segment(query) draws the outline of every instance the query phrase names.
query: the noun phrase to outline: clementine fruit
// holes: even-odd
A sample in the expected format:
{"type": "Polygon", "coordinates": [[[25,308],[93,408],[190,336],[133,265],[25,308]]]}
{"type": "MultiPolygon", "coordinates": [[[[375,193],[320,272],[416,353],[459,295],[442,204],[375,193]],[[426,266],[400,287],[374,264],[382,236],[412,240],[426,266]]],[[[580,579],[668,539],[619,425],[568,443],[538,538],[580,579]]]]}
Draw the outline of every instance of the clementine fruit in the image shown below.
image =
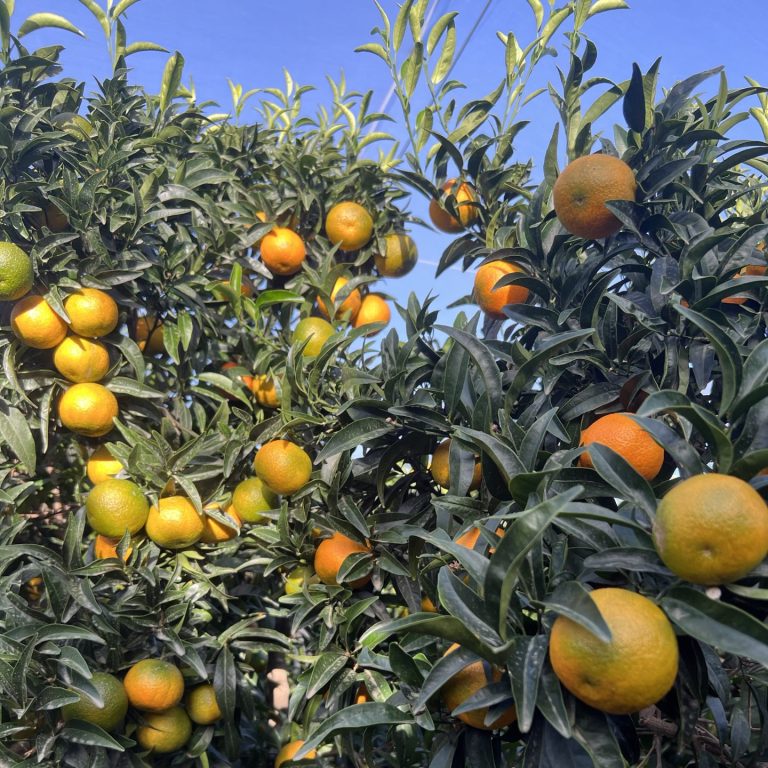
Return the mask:
{"type": "Polygon", "coordinates": [[[146,712],[142,714],[142,721],[136,731],[136,738],[139,744],[144,749],[159,754],[165,754],[179,750],[187,744],[192,732],[192,725],[189,717],[182,707],[175,706],[163,711],[155,712],[146,712]]]}
{"type": "MultiPolygon", "coordinates": [[[[203,520],[203,530],[200,539],[203,543],[212,544],[221,543],[235,538],[239,533],[241,521],[234,508],[230,505],[223,514],[232,521],[230,525],[225,525],[208,515],[204,515],[203,520]]],[[[217,511],[221,512],[220,505],[210,505],[217,511]]]]}
{"type": "MultiPolygon", "coordinates": [[[[328,585],[338,586],[337,578],[340,568],[348,556],[357,553],[372,553],[371,547],[359,543],[339,532],[334,532],[331,537],[323,540],[317,547],[314,558],[314,568],[317,575],[322,582],[328,585]]],[[[366,585],[370,579],[369,574],[349,583],[348,586],[353,589],[357,589],[366,585]]]]}
{"type": "Polygon", "coordinates": [[[84,287],[64,298],[64,308],[70,320],[69,326],[73,333],[88,338],[96,338],[104,336],[110,333],[117,327],[119,316],[118,307],[114,299],[105,292],[99,289],[84,287]]]}
{"type": "MultiPolygon", "coordinates": [[[[121,538],[110,538],[98,533],[94,541],[94,556],[98,559],[102,559],[119,558],[119,554],[117,548],[120,542],[121,538]]],[[[122,559],[127,562],[134,548],[128,545],[122,559]]]]}
{"type": "Polygon", "coordinates": [[[63,319],[56,313],[42,296],[32,294],[26,296],[15,303],[12,309],[10,317],[12,330],[18,339],[28,346],[37,349],[49,349],[58,345],[66,337],[67,327],[63,319]]]}
{"type": "Polygon", "coordinates": [[[135,321],[133,337],[141,351],[154,355],[165,353],[164,336],[164,330],[162,322],[152,315],[138,316],[135,321]]]}
{"type": "Polygon", "coordinates": [[[312,461],[307,453],[299,446],[287,440],[273,440],[266,443],[258,450],[254,459],[254,470],[258,478],[275,493],[281,495],[291,495],[305,486],[310,481],[312,470],[312,461]]]}
{"type": "Polygon", "coordinates": [[[69,387],[59,399],[58,408],[59,419],[64,426],[74,432],[89,437],[98,437],[106,434],[113,428],[113,421],[119,414],[118,402],[113,393],[101,384],[95,383],[76,383],[69,387]]]}
{"type": "Polygon", "coordinates": [[[261,407],[275,409],[280,406],[281,394],[278,386],[275,380],[271,375],[263,374],[254,376],[250,387],[252,393],[261,407]]]}
{"type": "Polygon", "coordinates": [[[308,339],[308,342],[304,348],[302,354],[306,357],[315,357],[320,353],[327,340],[333,335],[334,329],[332,325],[324,319],[315,317],[308,317],[299,321],[294,330],[292,337],[292,344],[300,344],[308,339]]]}
{"type": "Polygon", "coordinates": [[[472,186],[466,182],[458,184],[458,180],[454,178],[447,181],[441,188],[443,193],[453,195],[458,213],[458,218],[448,211],[440,199],[431,199],[429,206],[429,217],[435,227],[443,232],[454,234],[460,232],[468,227],[477,219],[479,214],[477,209],[473,204],[476,199],[472,186]]]}
{"type": "Polygon", "coordinates": [[[16,301],[26,295],[33,288],[34,274],[31,258],[21,248],[13,243],[5,241],[0,243],[0,301],[16,301]]]}
{"type": "Polygon", "coordinates": [[[525,303],[529,296],[529,289],[519,284],[512,284],[496,288],[497,283],[505,276],[511,274],[526,274],[519,265],[497,260],[482,265],[477,269],[474,279],[473,296],[480,309],[492,318],[505,319],[503,308],[508,305],[525,303]]]}
{"type": "Polygon", "coordinates": [[[418,259],[418,251],[414,240],[408,235],[401,233],[392,233],[385,236],[385,245],[383,253],[376,253],[374,257],[375,266],[379,274],[384,277],[401,277],[409,273],[414,267],[418,259]]]}
{"type": "Polygon", "coordinates": [[[232,498],[232,505],[236,513],[242,521],[250,523],[261,523],[267,519],[263,513],[278,507],[279,500],[276,494],[258,477],[251,477],[240,482],[235,488],[232,498]]]}
{"type": "Polygon", "coordinates": [[[188,693],[185,706],[187,713],[192,721],[197,724],[204,725],[209,725],[220,719],[222,715],[216,696],[214,686],[209,683],[204,683],[192,688],[188,693]]]}
{"type": "Polygon", "coordinates": [[[53,363],[58,372],[70,381],[77,383],[100,381],[109,372],[110,362],[108,350],[101,342],[74,335],[70,335],[64,338],[55,348],[53,352],[53,363]]]}
{"type": "Polygon", "coordinates": [[[144,712],[161,712],[176,706],[181,701],[184,691],[184,680],[182,674],[176,666],[170,662],[159,659],[143,659],[131,666],[124,678],[123,682],[129,702],[132,706],[144,712]]]}
{"type": "Polygon", "coordinates": [[[360,204],[350,201],[344,201],[333,206],[326,216],[325,227],[326,233],[332,244],[339,245],[339,249],[346,252],[359,250],[369,242],[373,233],[374,222],[369,212],[360,204]]]}
{"type": "Polygon", "coordinates": [[[80,720],[96,725],[108,732],[116,731],[122,724],[126,716],[128,708],[128,698],[123,683],[111,673],[93,672],[89,681],[96,689],[103,704],[99,705],[82,694],[79,701],[68,704],[62,707],[62,716],[65,721],[80,720]]]}
{"type": "MultiPolygon", "coordinates": [[[[449,456],[451,441],[450,439],[446,439],[437,446],[433,454],[429,469],[434,481],[440,486],[445,489],[450,488],[450,469],[449,456]]],[[[469,489],[471,491],[479,488],[482,480],[482,472],[480,463],[476,460],[472,480],[469,489]]]]}
{"type": "Polygon", "coordinates": [[[92,529],[106,537],[120,539],[127,531],[131,534],[137,533],[147,522],[149,511],[149,503],[137,484],[127,479],[108,479],[94,486],[88,494],[85,505],[87,519],[92,529]]]}
{"type": "MultiPolygon", "coordinates": [[[[391,321],[391,311],[389,306],[385,299],[380,295],[375,293],[368,293],[362,300],[359,310],[353,320],[353,327],[357,328],[369,325],[381,323],[386,326],[391,321]]],[[[365,334],[369,336],[378,334],[382,329],[380,328],[375,329],[372,328],[365,334]]]]}
{"type": "MultiPolygon", "coordinates": [[[[280,750],[277,756],[274,764],[274,768],[280,768],[281,765],[286,762],[293,759],[294,757],[304,744],[304,740],[295,740],[283,746],[280,750]]],[[[313,759],[317,757],[317,752],[313,749],[307,753],[306,759],[313,759]]]]}
{"type": "MultiPolygon", "coordinates": [[[[339,306],[335,307],[334,316],[340,318],[347,320],[354,320],[360,310],[362,299],[359,289],[356,288],[351,290],[339,306]]],[[[349,281],[346,277],[339,277],[335,282],[331,295],[332,302],[336,303],[336,299],[339,293],[349,281]]],[[[317,307],[320,312],[326,319],[330,318],[329,310],[322,299],[318,296],[317,303],[317,307]]]]}
{"type": "Polygon", "coordinates": [[[306,248],[304,242],[300,236],[290,229],[283,227],[276,227],[262,238],[260,247],[262,263],[276,276],[290,276],[299,271],[306,257],[306,248]]]}
{"type": "Polygon", "coordinates": [[[204,516],[200,515],[190,500],[182,496],[173,495],[160,498],[157,504],[150,507],[145,526],[147,535],[159,546],[171,549],[182,549],[190,547],[200,539],[204,531],[204,516]]]}
{"type": "Polygon", "coordinates": [[[106,447],[102,445],[95,449],[86,462],[86,473],[90,481],[95,485],[113,477],[123,470],[123,465],[116,459],[112,455],[106,447]]]}

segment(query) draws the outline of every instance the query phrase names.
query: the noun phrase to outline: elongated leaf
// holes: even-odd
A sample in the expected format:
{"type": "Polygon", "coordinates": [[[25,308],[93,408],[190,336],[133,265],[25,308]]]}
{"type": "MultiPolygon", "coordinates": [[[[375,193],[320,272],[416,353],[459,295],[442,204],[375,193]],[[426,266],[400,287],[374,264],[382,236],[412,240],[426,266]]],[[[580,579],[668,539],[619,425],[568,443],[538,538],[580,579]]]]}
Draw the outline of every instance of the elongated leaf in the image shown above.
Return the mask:
{"type": "Polygon", "coordinates": [[[552,610],[568,618],[582,626],[604,642],[610,642],[612,636],[609,628],[602,617],[588,590],[581,583],[570,581],[559,585],[552,595],[545,602],[547,609],[552,610]]]}
{"type": "Polygon", "coordinates": [[[643,132],[645,126],[646,110],[644,88],[642,73],[637,63],[633,63],[631,80],[623,101],[623,114],[626,122],[632,131],[643,132]]]}
{"type": "Polygon", "coordinates": [[[236,704],[236,668],[233,656],[229,648],[225,646],[220,651],[216,661],[213,681],[214,685],[216,700],[225,718],[233,718],[236,704]]]}
{"type": "Polygon", "coordinates": [[[107,16],[96,0],[79,0],[79,2],[87,8],[93,15],[101,26],[106,38],[110,39],[110,24],[107,16]]]}
{"type": "Polygon", "coordinates": [[[316,463],[321,463],[328,458],[342,452],[356,447],[392,431],[394,427],[381,419],[371,417],[358,420],[347,425],[331,436],[316,457],[316,463]]]}
{"type": "Polygon", "coordinates": [[[175,52],[169,59],[165,67],[162,78],[159,104],[161,113],[165,111],[177,94],[181,81],[184,64],[184,58],[181,53],[175,52]]]}
{"type": "Polygon", "coordinates": [[[81,720],[73,720],[65,725],[61,733],[62,738],[68,741],[75,743],[93,747],[101,747],[122,752],[126,749],[104,730],[98,726],[81,720]]]}
{"type": "Polygon", "coordinates": [[[118,18],[121,15],[130,7],[140,0],[120,0],[117,4],[112,7],[111,12],[111,17],[114,19],[118,18]]]}
{"type": "Polygon", "coordinates": [[[741,609],[709,598],[705,594],[690,587],[680,587],[672,588],[661,600],[661,605],[672,621],[685,632],[695,638],[711,645],[718,650],[749,658],[765,666],[768,666],[768,627],[741,609]]]}
{"type": "Polygon", "coordinates": [[[523,637],[517,638],[508,664],[511,674],[512,687],[516,705],[518,726],[522,733],[527,733],[531,728],[535,711],[542,668],[547,656],[548,640],[544,634],[532,637],[523,637]]]}
{"type": "Polygon", "coordinates": [[[137,41],[127,45],[125,49],[125,56],[129,56],[136,53],[143,52],[155,52],[168,53],[168,49],[161,45],[150,41],[137,41]]]}
{"type": "Polygon", "coordinates": [[[17,408],[9,408],[0,411],[0,439],[12,450],[29,475],[34,473],[36,464],[36,451],[34,439],[27,419],[17,408]]]}
{"type": "Polygon", "coordinates": [[[68,31],[84,38],[85,34],[67,19],[57,14],[44,12],[42,13],[34,13],[27,18],[18,29],[17,36],[21,38],[34,31],[46,28],[56,28],[68,31]]]}

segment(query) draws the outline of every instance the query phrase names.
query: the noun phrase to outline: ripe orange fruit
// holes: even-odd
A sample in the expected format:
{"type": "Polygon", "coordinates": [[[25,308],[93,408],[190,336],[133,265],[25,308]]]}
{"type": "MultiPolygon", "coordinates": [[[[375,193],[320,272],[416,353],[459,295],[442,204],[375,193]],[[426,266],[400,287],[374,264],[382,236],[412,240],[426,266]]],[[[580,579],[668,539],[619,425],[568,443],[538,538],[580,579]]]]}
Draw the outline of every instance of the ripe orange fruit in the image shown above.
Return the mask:
{"type": "Polygon", "coordinates": [[[610,643],[600,640],[588,630],[565,616],[558,616],[552,627],[549,652],[553,668],[560,681],[573,695],[596,709],[612,714],[630,714],[654,704],[668,692],[674,683],[678,667],[678,645],[674,630],[664,613],[650,599],[624,589],[602,588],[592,591],[591,595],[612,635],[610,643]]]}
{"type": "MultiPolygon", "coordinates": [[[[110,538],[98,533],[94,541],[94,554],[95,558],[100,559],[119,558],[117,548],[121,538],[110,538]]],[[[126,550],[122,559],[127,562],[134,548],[129,545],[126,550]]]]}
{"type": "MultiPolygon", "coordinates": [[[[743,276],[763,276],[768,274],[768,266],[758,265],[747,265],[735,275],[735,280],[743,276]]],[[[745,303],[750,297],[747,295],[733,295],[722,299],[722,303],[740,305],[745,303]]]]}
{"type": "Polygon", "coordinates": [[[421,610],[424,612],[432,612],[437,613],[438,609],[433,601],[426,595],[421,598],[421,610]]]}
{"type": "Polygon", "coordinates": [[[276,508],[280,504],[277,496],[259,477],[251,477],[242,481],[236,486],[232,498],[232,505],[235,511],[242,521],[250,523],[260,523],[267,519],[262,513],[276,508]]]}
{"type": "Polygon", "coordinates": [[[477,270],[474,278],[473,297],[477,304],[487,315],[499,319],[506,319],[502,309],[508,305],[525,303],[529,295],[529,289],[516,283],[496,288],[496,284],[506,275],[516,273],[525,274],[524,270],[517,265],[498,260],[481,265],[477,270]]]}
{"type": "Polygon", "coordinates": [[[191,689],[187,696],[185,708],[192,722],[202,725],[208,725],[220,719],[222,714],[216,698],[215,690],[213,685],[209,683],[203,683],[191,689]]]}
{"type": "Polygon", "coordinates": [[[300,236],[290,229],[283,227],[276,227],[262,238],[260,247],[262,263],[275,275],[282,276],[290,276],[299,271],[306,257],[306,248],[304,242],[300,236]]]}
{"type": "MultiPolygon", "coordinates": [[[[612,413],[599,418],[582,432],[579,445],[587,446],[593,443],[604,445],[612,449],[628,462],[636,472],[650,482],[658,475],[664,460],[664,450],[643,427],[638,424],[626,413],[612,413]]],[[[581,467],[594,467],[588,451],[585,451],[577,460],[581,467]]]]}
{"type": "MultiPolygon", "coordinates": [[[[334,317],[354,320],[360,310],[362,299],[359,289],[352,289],[339,307],[335,307],[334,317]]],[[[349,281],[346,277],[339,277],[335,283],[331,293],[331,298],[335,306],[336,298],[339,293],[349,281]]],[[[328,320],[330,318],[329,311],[322,299],[318,296],[317,303],[318,310],[328,320]]]]}
{"type": "Polygon", "coordinates": [[[477,219],[479,214],[477,208],[469,203],[474,203],[476,199],[472,186],[465,181],[457,186],[457,179],[453,178],[447,181],[441,188],[444,193],[451,194],[455,197],[455,205],[458,210],[459,218],[454,217],[441,203],[440,199],[431,199],[429,207],[429,217],[435,227],[440,230],[447,233],[457,233],[465,229],[477,219]]]}
{"type": "Polygon", "coordinates": [[[102,445],[95,449],[86,462],[86,473],[90,481],[95,485],[113,477],[123,470],[123,466],[118,460],[114,458],[106,447],[102,445]]]}
{"type": "Polygon", "coordinates": [[[279,407],[281,396],[275,381],[271,375],[265,374],[261,374],[253,377],[250,388],[257,401],[262,407],[275,409],[279,407]]]}
{"type": "Polygon", "coordinates": [[[171,549],[184,549],[196,543],[202,536],[204,529],[204,516],[198,513],[191,501],[185,497],[179,496],[169,496],[158,499],[158,504],[150,507],[145,527],[147,535],[159,546],[171,549]]]}
{"type": "Polygon", "coordinates": [[[159,659],[144,659],[131,666],[123,681],[130,705],[144,712],[160,712],[176,706],[181,701],[184,691],[184,679],[179,669],[173,663],[159,659]]]}
{"type": "Polygon", "coordinates": [[[25,345],[37,349],[49,349],[55,347],[66,337],[67,327],[63,319],[56,313],[42,296],[36,295],[28,295],[15,303],[12,309],[10,318],[13,332],[25,345]]]}
{"type": "Polygon", "coordinates": [[[34,278],[32,262],[29,256],[15,244],[8,242],[0,242],[0,301],[15,301],[22,298],[32,289],[34,278]]]}
{"type": "Polygon", "coordinates": [[[135,321],[133,337],[141,351],[154,355],[163,353],[165,352],[163,323],[154,316],[138,316],[135,321]]]}
{"type": "MultiPolygon", "coordinates": [[[[391,311],[389,306],[385,299],[378,294],[370,293],[363,297],[359,310],[353,321],[353,327],[358,328],[369,324],[380,323],[387,325],[391,319],[391,311]]],[[[368,335],[375,335],[383,329],[372,329],[365,334],[368,335]]]]}
{"type": "Polygon", "coordinates": [[[107,293],[97,288],[82,288],[66,297],[64,301],[64,308],[70,320],[69,326],[74,334],[89,338],[97,338],[111,333],[117,326],[119,313],[117,304],[107,293]]]}
{"type": "Polygon", "coordinates": [[[109,732],[116,731],[122,724],[128,711],[128,699],[123,683],[116,677],[111,674],[97,671],[93,673],[89,681],[97,690],[103,703],[99,706],[87,697],[81,694],[79,701],[62,706],[62,715],[65,722],[75,719],[84,721],[98,726],[109,732]]]}
{"type": "Polygon", "coordinates": [[[136,738],[142,749],[151,751],[158,754],[165,754],[179,750],[187,744],[192,732],[192,725],[189,717],[182,707],[173,707],[167,710],[158,712],[147,712],[142,714],[142,721],[136,731],[136,738]]]}
{"type": "Polygon", "coordinates": [[[108,537],[120,539],[127,531],[132,534],[137,533],[147,522],[149,511],[149,504],[137,483],[124,479],[108,479],[97,485],[88,493],[85,506],[87,518],[90,525],[96,532],[108,537]]]}
{"type": "MultiPolygon", "coordinates": [[[[202,542],[209,544],[221,543],[230,540],[238,535],[241,521],[234,508],[230,505],[223,514],[232,520],[232,526],[226,526],[208,515],[203,515],[203,531],[200,538],[202,542]]],[[[221,510],[220,505],[210,505],[220,512],[221,510]]]]}
{"type": "Polygon", "coordinates": [[[476,526],[469,529],[455,539],[455,543],[473,550],[480,536],[480,529],[476,526]]]}
{"type": "Polygon", "coordinates": [[[98,437],[106,434],[113,428],[113,421],[119,414],[118,402],[113,393],[101,384],[95,383],[77,383],[69,387],[63,394],[59,400],[58,411],[59,418],[64,426],[74,432],[89,437],[98,437]]]}
{"type": "Polygon", "coordinates": [[[100,381],[109,371],[110,363],[108,350],[102,343],[78,336],[72,335],[64,338],[55,348],[53,354],[53,363],[60,374],[69,380],[76,383],[100,381]]]}
{"type": "Polygon", "coordinates": [[[358,203],[350,201],[344,201],[333,206],[327,214],[325,225],[326,234],[333,245],[339,244],[340,251],[355,251],[366,245],[370,240],[373,233],[374,222],[368,211],[358,203]]]}
{"type": "Polygon", "coordinates": [[[326,342],[334,334],[334,329],[332,325],[322,318],[312,317],[301,319],[295,329],[292,336],[292,344],[300,344],[309,338],[308,344],[303,349],[303,356],[310,357],[314,357],[318,355],[326,342]]]}
{"type": "Polygon", "coordinates": [[[254,459],[254,470],[258,478],[264,483],[275,493],[281,495],[291,495],[305,486],[310,481],[312,470],[312,461],[307,453],[296,444],[286,440],[273,440],[260,447],[254,459]]]}
{"type": "MultiPolygon", "coordinates": [[[[444,489],[450,488],[450,474],[449,455],[451,440],[447,439],[439,444],[435,449],[429,469],[434,481],[444,489]]],[[[480,486],[482,475],[481,465],[478,460],[475,464],[472,480],[469,489],[470,491],[478,489],[480,486]]]]}
{"type": "MultiPolygon", "coordinates": [[[[340,532],[334,532],[331,537],[320,542],[316,549],[314,559],[314,568],[320,580],[327,585],[338,586],[337,578],[339,570],[347,557],[355,553],[370,553],[372,549],[351,539],[340,532]]],[[[348,583],[349,588],[356,589],[363,587],[370,580],[371,576],[367,575],[348,583]]]]}
{"type": "Polygon", "coordinates": [[[716,473],[709,473],[690,477],[677,483],[659,503],[653,528],[654,543],[661,559],[675,574],[692,583],[707,585],[727,583],[739,580],[762,562],[768,552],[768,506],[761,496],[749,483],[737,478],[716,473]]]}
{"type": "Polygon", "coordinates": [[[590,239],[603,238],[620,231],[622,224],[604,204],[608,201],[619,200],[634,201],[636,196],[636,182],[633,170],[619,158],[603,154],[594,154],[574,159],[559,175],[553,188],[553,199],[555,212],[562,225],[571,233],[580,237],[590,239]]]}
{"type": "Polygon", "coordinates": [[[383,254],[377,253],[374,257],[375,266],[379,274],[384,277],[401,277],[410,272],[416,264],[418,257],[418,252],[415,242],[410,236],[400,233],[392,233],[385,236],[385,246],[383,254]]]}
{"type": "MultiPolygon", "coordinates": [[[[280,750],[277,756],[274,764],[274,768],[279,768],[284,763],[292,759],[304,744],[304,740],[295,740],[283,746],[280,750]]],[[[313,749],[308,752],[305,759],[313,759],[317,757],[317,752],[313,749]]]]}
{"type": "MultiPolygon", "coordinates": [[[[503,675],[502,670],[483,661],[479,660],[463,668],[445,683],[441,690],[441,698],[445,707],[451,712],[488,685],[501,681],[503,675]]],[[[514,706],[510,706],[489,725],[485,725],[485,720],[488,713],[488,707],[484,707],[457,715],[458,719],[470,726],[483,730],[491,731],[506,727],[516,720],[516,712],[514,706]]],[[[446,650],[444,657],[459,648],[459,644],[455,643],[446,650]]]]}

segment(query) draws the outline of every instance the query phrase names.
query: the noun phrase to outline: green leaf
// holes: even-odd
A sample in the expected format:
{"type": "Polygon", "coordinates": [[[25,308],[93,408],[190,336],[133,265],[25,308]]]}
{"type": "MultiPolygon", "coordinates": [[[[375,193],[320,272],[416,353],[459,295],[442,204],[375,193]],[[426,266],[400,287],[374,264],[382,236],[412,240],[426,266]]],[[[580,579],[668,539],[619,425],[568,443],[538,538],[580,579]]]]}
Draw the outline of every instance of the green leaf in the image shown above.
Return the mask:
{"type": "Polygon", "coordinates": [[[551,38],[567,17],[573,13],[573,7],[569,5],[551,14],[542,31],[539,44],[541,48],[545,48],[551,38]]]}
{"type": "Polygon", "coordinates": [[[56,28],[68,31],[82,37],[86,37],[84,33],[65,18],[57,14],[51,13],[34,13],[27,18],[18,29],[17,36],[20,38],[30,33],[39,29],[50,28],[56,28]]]}
{"type": "Polygon", "coordinates": [[[447,28],[447,32],[440,54],[431,74],[431,80],[434,85],[441,83],[448,75],[453,65],[456,48],[456,32],[455,23],[451,20],[447,28]]]}
{"type": "Polygon", "coordinates": [[[10,48],[10,15],[9,10],[6,4],[0,1],[0,43],[2,46],[2,51],[7,54],[10,48]]]}
{"type": "Polygon", "coordinates": [[[531,728],[535,711],[541,673],[545,661],[547,657],[548,639],[544,634],[532,637],[517,637],[513,646],[511,655],[508,659],[508,664],[517,713],[517,722],[521,733],[527,733],[531,728]]]}
{"type": "Polygon", "coordinates": [[[64,688],[52,686],[46,686],[35,699],[33,703],[34,709],[38,711],[57,709],[69,703],[75,703],[81,700],[80,694],[74,692],[64,688]]]}
{"type": "Polygon", "coordinates": [[[109,19],[104,11],[95,0],[79,0],[79,2],[87,8],[94,16],[102,28],[107,39],[110,39],[111,33],[109,19]]]}
{"type": "Polygon", "coordinates": [[[125,55],[126,57],[139,52],[157,52],[168,53],[168,49],[161,45],[148,41],[136,41],[136,42],[128,44],[125,49],[125,55]]]}
{"type": "Polygon", "coordinates": [[[312,664],[312,669],[306,692],[306,698],[310,699],[316,694],[339,672],[348,664],[349,658],[347,654],[338,652],[328,652],[320,655],[312,664]]]}
{"type": "Polygon", "coordinates": [[[385,63],[389,62],[387,51],[380,43],[367,43],[354,48],[355,52],[369,52],[381,58],[385,63]]]}
{"type": "Polygon", "coordinates": [[[445,14],[438,19],[433,26],[428,37],[426,50],[430,57],[435,50],[442,36],[458,14],[456,10],[445,14]]]}
{"type": "Polygon", "coordinates": [[[764,666],[768,666],[768,628],[765,624],[739,608],[711,599],[701,592],[693,588],[682,586],[671,589],[661,600],[661,605],[671,620],[687,634],[721,651],[749,658],[764,666]]]}
{"type": "Polygon", "coordinates": [[[587,589],[580,582],[570,581],[560,584],[545,602],[546,608],[566,617],[582,626],[597,637],[601,641],[607,643],[611,641],[612,637],[611,632],[587,589]]]}
{"type": "Polygon", "coordinates": [[[539,0],[527,0],[530,7],[533,12],[535,20],[537,30],[540,30],[543,22],[544,14],[544,8],[543,3],[539,0]]]}
{"type": "Polygon", "coordinates": [[[228,646],[224,646],[219,653],[216,662],[213,681],[216,699],[224,718],[233,719],[236,707],[237,673],[234,657],[228,646]]]}
{"type": "Polygon", "coordinates": [[[110,15],[112,19],[116,19],[126,11],[130,7],[140,0],[120,0],[111,10],[110,15]]]}
{"type": "Polygon", "coordinates": [[[67,741],[92,747],[100,747],[122,752],[126,749],[117,741],[99,726],[80,720],[72,720],[66,724],[61,732],[61,737],[67,741]]]}
{"type": "Polygon", "coordinates": [[[34,439],[27,418],[16,408],[6,407],[4,411],[0,405],[0,438],[13,452],[28,474],[34,474],[36,463],[36,451],[34,439]]]}
{"type": "Polygon", "coordinates": [[[391,432],[394,427],[381,419],[373,417],[369,417],[350,423],[331,436],[316,457],[316,463],[321,463],[330,457],[351,449],[391,432]]]}
{"type": "Polygon", "coordinates": [[[460,647],[447,654],[442,656],[433,666],[424,680],[418,695],[411,703],[413,714],[420,714],[425,708],[430,699],[452,678],[464,668],[478,661],[478,656],[471,651],[460,647]]]}
{"type": "Polygon", "coordinates": [[[169,59],[164,69],[162,79],[159,104],[161,113],[165,112],[177,94],[181,80],[184,63],[184,58],[181,53],[175,52],[169,59]]]}
{"type": "Polygon", "coordinates": [[[312,731],[302,747],[292,759],[299,760],[306,757],[307,753],[321,745],[327,738],[336,733],[348,730],[356,731],[373,726],[404,724],[413,722],[411,715],[398,709],[390,704],[375,702],[351,705],[324,719],[320,725],[312,731]]]}
{"type": "Polygon", "coordinates": [[[642,132],[645,127],[646,111],[644,85],[642,73],[637,63],[633,63],[631,80],[623,101],[623,114],[626,122],[630,129],[637,132],[642,132]]]}
{"type": "Polygon", "coordinates": [[[596,0],[589,10],[587,16],[588,18],[596,14],[612,10],[624,9],[628,9],[629,5],[623,0],[596,0]]]}

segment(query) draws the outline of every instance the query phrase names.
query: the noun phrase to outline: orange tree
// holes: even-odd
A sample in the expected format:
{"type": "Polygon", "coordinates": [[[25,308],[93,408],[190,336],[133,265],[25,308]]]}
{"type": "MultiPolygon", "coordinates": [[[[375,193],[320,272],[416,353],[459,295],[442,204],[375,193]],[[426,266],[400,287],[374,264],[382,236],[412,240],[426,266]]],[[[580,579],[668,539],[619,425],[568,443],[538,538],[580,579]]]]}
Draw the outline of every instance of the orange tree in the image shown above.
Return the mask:
{"type": "Polygon", "coordinates": [[[692,77],[657,97],[658,63],[620,84],[590,76],[597,50],[581,31],[589,16],[624,4],[571,2],[548,13],[534,1],[538,38],[523,49],[512,35],[502,35],[508,75],[488,97],[459,107],[446,77],[456,45],[453,13],[425,29],[426,2],[405,2],[394,20],[383,14],[378,40],[362,47],[388,64],[409,131],[411,169],[401,177],[432,200],[433,219],[440,229],[467,229],[446,248],[440,270],[457,262],[476,267],[475,296],[504,292],[503,306],[441,325],[429,302],[404,307],[405,337],[390,331],[354,397],[343,401],[337,425],[308,441],[320,480],[297,517],[292,506],[273,545],[274,565],[292,569],[282,604],[290,611],[293,638],[303,647],[289,712],[304,743],[295,756],[318,754],[340,764],[420,766],[749,764],[764,753],[767,639],[763,620],[766,537],[766,300],[764,140],[727,138],[748,113],[737,111],[746,99],[765,96],[759,85],[731,90],[723,74],[715,96],[695,95],[716,70],[692,77]],[[517,115],[532,66],[547,53],[553,33],[569,19],[568,68],[549,90],[562,119],[569,173],[561,173],[556,129],[534,185],[530,166],[510,164],[517,115]],[[592,125],[614,105],[622,106],[624,122],[606,139],[592,125]],[[422,83],[427,107],[414,107],[422,83]],[[577,236],[565,224],[584,219],[577,236]],[[598,160],[569,165],[599,150],[598,160]]]}

